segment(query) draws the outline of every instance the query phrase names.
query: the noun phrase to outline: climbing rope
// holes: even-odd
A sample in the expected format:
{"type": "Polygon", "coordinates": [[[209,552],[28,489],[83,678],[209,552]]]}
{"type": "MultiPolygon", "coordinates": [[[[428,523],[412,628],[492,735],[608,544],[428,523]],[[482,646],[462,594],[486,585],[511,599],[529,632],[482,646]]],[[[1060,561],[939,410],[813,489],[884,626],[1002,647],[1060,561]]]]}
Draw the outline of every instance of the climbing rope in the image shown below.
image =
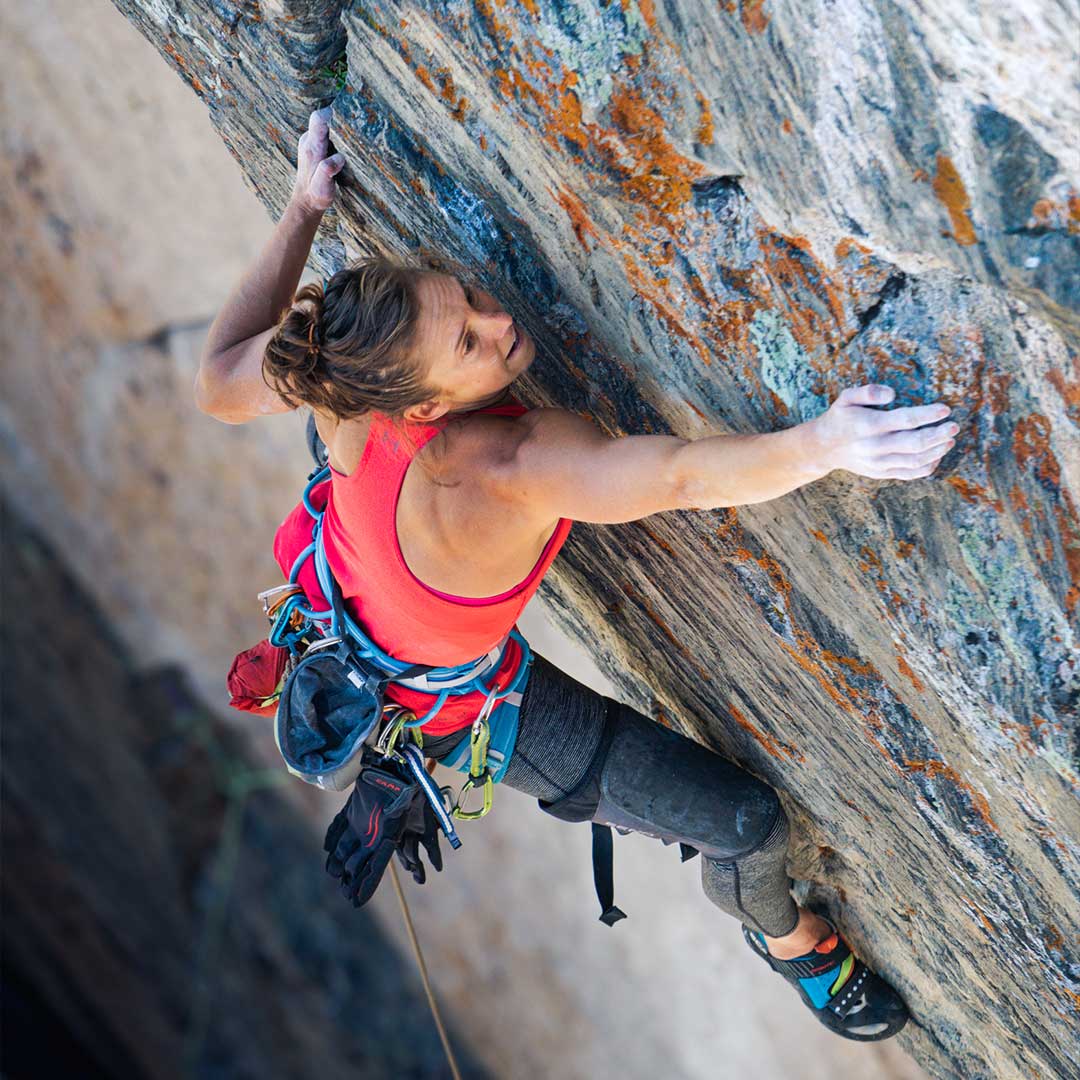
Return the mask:
{"type": "Polygon", "coordinates": [[[427,999],[450,1069],[453,1080],[461,1080],[461,1075],[446,1032],[430,982],[427,970],[406,899],[400,883],[396,868],[391,861],[390,868],[392,881],[402,910],[407,931],[418,966],[427,999]]]}

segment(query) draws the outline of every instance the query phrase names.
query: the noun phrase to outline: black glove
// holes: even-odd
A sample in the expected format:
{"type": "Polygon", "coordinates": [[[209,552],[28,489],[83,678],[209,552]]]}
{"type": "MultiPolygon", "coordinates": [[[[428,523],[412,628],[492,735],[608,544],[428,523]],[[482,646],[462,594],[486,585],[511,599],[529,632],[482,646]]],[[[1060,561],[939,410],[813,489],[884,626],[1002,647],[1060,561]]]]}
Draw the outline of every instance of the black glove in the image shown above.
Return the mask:
{"type": "Polygon", "coordinates": [[[438,820],[430,801],[422,794],[414,801],[407,816],[405,828],[397,852],[398,859],[406,870],[410,871],[418,884],[424,884],[426,880],[425,867],[420,858],[419,848],[422,844],[434,869],[441,872],[443,865],[438,837],[439,829],[438,820]]]}
{"type": "Polygon", "coordinates": [[[333,877],[340,880],[342,893],[356,908],[367,902],[374,893],[393,853],[401,844],[415,801],[426,801],[418,785],[409,777],[397,774],[392,764],[388,762],[379,767],[366,766],[361,770],[349,799],[330,825],[324,843],[324,851],[329,852],[325,870],[333,877]]]}

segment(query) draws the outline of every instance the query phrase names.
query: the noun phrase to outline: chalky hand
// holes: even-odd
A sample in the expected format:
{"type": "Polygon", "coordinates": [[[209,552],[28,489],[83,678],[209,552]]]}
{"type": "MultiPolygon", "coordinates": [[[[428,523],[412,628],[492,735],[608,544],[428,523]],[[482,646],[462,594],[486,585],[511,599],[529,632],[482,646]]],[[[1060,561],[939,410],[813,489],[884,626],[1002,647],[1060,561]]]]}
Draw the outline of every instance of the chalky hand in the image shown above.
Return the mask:
{"type": "Polygon", "coordinates": [[[952,410],[943,403],[905,407],[885,411],[870,407],[886,405],[896,396],[892,388],[874,383],[844,389],[827,411],[813,421],[821,464],[828,471],[840,468],[874,479],[912,479],[930,476],[942,458],[952,447],[960,425],[946,419],[952,410]]]}
{"type": "Polygon", "coordinates": [[[335,175],[344,167],[345,157],[339,153],[328,156],[329,142],[329,124],[332,110],[328,107],[310,113],[308,128],[298,139],[297,166],[297,175],[291,199],[316,212],[323,212],[332,205],[336,190],[335,175]]]}

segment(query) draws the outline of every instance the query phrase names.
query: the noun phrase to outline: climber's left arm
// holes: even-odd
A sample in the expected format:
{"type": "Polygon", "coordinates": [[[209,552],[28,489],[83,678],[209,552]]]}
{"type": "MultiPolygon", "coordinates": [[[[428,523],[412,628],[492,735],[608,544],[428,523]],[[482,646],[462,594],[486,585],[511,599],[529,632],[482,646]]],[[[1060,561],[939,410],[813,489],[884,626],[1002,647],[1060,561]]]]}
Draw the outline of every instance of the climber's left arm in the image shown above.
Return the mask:
{"type": "Polygon", "coordinates": [[[262,357],[283,312],[291,304],[323,214],[332,203],[335,190],[334,176],[344,164],[340,154],[328,158],[328,109],[311,114],[308,128],[299,139],[297,176],[292,195],[269,241],[227,300],[208,331],[195,384],[195,399],[199,409],[227,423],[241,423],[259,416],[287,412],[292,408],[262,380],[262,357]]]}

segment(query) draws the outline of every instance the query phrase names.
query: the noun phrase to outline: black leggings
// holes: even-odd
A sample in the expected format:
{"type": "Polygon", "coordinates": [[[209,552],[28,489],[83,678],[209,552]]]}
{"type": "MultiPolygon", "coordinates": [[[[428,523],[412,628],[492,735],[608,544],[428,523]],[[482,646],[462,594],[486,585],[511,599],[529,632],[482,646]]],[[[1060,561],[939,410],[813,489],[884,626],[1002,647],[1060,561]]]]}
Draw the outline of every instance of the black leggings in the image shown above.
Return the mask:
{"type": "MultiPolygon", "coordinates": [[[[662,726],[629,707],[587,688],[536,653],[522,702],[517,742],[502,783],[536,797],[545,811],[567,820],[591,820],[690,845],[702,852],[702,888],[713,903],[747,925],[775,938],[793,931],[799,918],[786,871],[788,819],[773,789],[727,759],[662,726]]],[[[469,733],[424,738],[424,754],[441,760],[469,733]]]]}

